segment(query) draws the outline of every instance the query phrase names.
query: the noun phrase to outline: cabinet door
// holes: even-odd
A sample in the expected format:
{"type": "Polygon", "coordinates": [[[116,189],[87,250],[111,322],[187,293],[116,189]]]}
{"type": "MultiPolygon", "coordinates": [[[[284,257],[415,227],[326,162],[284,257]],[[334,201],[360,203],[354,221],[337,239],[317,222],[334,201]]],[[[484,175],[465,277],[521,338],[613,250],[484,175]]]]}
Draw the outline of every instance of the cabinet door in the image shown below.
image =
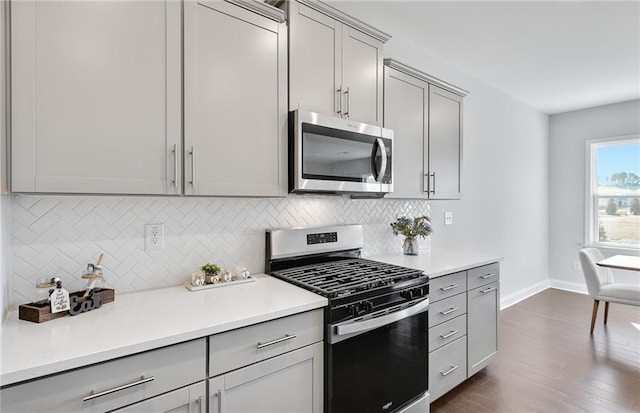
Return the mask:
{"type": "Polygon", "coordinates": [[[497,352],[498,338],[499,291],[499,283],[496,282],[468,291],[468,312],[467,316],[468,322],[468,375],[469,377],[488,365],[490,361],[497,352]]]}
{"type": "Polygon", "coordinates": [[[289,20],[291,34],[290,38],[289,75],[289,110],[299,109],[331,115],[338,114],[341,96],[339,91],[341,79],[341,54],[342,24],[331,18],[304,5],[291,1],[289,20]]]}
{"type": "Polygon", "coordinates": [[[385,67],[384,88],[384,127],[394,130],[394,159],[400,160],[393,163],[394,173],[394,191],[387,195],[387,198],[426,198],[428,193],[423,191],[423,181],[425,177],[423,154],[423,147],[427,144],[428,110],[428,84],[389,67],[385,67]]]}
{"type": "Polygon", "coordinates": [[[142,413],[146,412],[153,413],[203,413],[206,391],[205,381],[180,389],[173,391],[127,407],[122,409],[115,410],[114,413],[142,413]]]}
{"type": "Polygon", "coordinates": [[[178,155],[181,150],[181,5],[174,1],[54,1],[16,1],[11,6],[12,88],[11,116],[12,120],[12,191],[20,192],[163,194],[177,194],[181,193],[178,155]]]}
{"type": "Polygon", "coordinates": [[[461,191],[462,143],[462,97],[430,84],[429,101],[429,146],[424,148],[426,152],[424,158],[427,163],[424,168],[430,175],[425,184],[425,190],[430,191],[430,199],[459,199],[461,191]]]}
{"type": "Polygon", "coordinates": [[[185,195],[266,196],[283,195],[286,191],[286,131],[287,119],[286,96],[286,26],[230,3],[213,1],[185,2],[185,55],[184,59],[185,73],[185,195]]]}
{"type": "Polygon", "coordinates": [[[261,362],[209,380],[209,413],[260,413],[279,412],[302,413],[322,413],[323,403],[323,343],[318,343],[261,362]]]}
{"type": "Polygon", "coordinates": [[[345,25],[343,26],[342,65],[343,111],[346,117],[361,122],[377,125],[382,124],[383,59],[382,52],[383,43],[357,30],[345,25]]]}

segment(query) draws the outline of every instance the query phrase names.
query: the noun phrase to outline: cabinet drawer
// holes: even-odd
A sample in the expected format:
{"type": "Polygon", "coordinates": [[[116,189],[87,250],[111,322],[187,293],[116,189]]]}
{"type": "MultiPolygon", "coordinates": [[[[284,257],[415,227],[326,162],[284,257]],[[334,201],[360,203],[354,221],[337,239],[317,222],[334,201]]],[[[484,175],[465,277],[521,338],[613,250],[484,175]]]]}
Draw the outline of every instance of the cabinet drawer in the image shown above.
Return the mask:
{"type": "Polygon", "coordinates": [[[459,384],[466,379],[467,375],[466,353],[467,349],[467,338],[463,337],[429,354],[429,386],[432,402],[459,384]]]}
{"type": "Polygon", "coordinates": [[[467,303],[466,294],[458,294],[458,295],[445,299],[430,305],[429,310],[429,326],[430,328],[466,313],[466,309],[467,303]]]}
{"type": "Polygon", "coordinates": [[[299,314],[243,328],[212,336],[209,338],[210,348],[209,368],[210,376],[215,376],[240,367],[245,366],[323,340],[323,314],[322,309],[312,311],[299,314]]]}
{"type": "Polygon", "coordinates": [[[468,270],[468,289],[470,290],[499,280],[499,263],[494,263],[484,266],[475,268],[468,270]]]}
{"type": "Polygon", "coordinates": [[[456,295],[467,290],[467,276],[466,272],[461,272],[439,277],[437,277],[430,280],[430,290],[429,297],[431,303],[456,295]]]}
{"type": "Polygon", "coordinates": [[[429,352],[433,351],[467,334],[467,315],[462,315],[433,327],[429,329],[429,352]]]}
{"type": "Polygon", "coordinates": [[[37,411],[60,412],[104,412],[134,403],[204,379],[206,375],[206,341],[204,338],[102,363],[3,389],[1,393],[1,410],[9,412],[33,412],[37,411]],[[103,392],[105,394],[86,401],[82,399],[103,392]],[[124,385],[141,383],[124,388],[124,385]]]}

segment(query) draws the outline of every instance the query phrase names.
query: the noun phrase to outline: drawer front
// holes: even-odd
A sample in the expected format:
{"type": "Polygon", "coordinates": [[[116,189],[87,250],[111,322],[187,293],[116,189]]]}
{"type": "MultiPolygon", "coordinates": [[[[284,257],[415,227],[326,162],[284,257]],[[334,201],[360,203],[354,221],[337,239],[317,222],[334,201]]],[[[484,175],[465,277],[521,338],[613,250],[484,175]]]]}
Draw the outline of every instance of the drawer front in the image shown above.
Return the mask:
{"type": "Polygon", "coordinates": [[[469,290],[494,282],[499,281],[499,263],[495,263],[475,268],[468,270],[468,288],[469,290]]]}
{"type": "Polygon", "coordinates": [[[459,294],[457,295],[440,301],[430,305],[429,310],[429,326],[430,328],[457,317],[466,313],[466,309],[467,303],[466,294],[459,294]]]}
{"type": "Polygon", "coordinates": [[[211,336],[209,340],[209,347],[210,355],[209,360],[210,376],[214,376],[290,351],[318,342],[323,340],[323,310],[320,309],[303,313],[211,336]]]}
{"type": "Polygon", "coordinates": [[[429,294],[430,302],[433,303],[460,293],[467,290],[467,276],[466,272],[461,272],[431,279],[430,280],[430,290],[429,294]]]}
{"type": "Polygon", "coordinates": [[[196,340],[106,362],[3,389],[1,393],[1,401],[0,410],[10,412],[34,412],[38,411],[57,412],[104,412],[134,403],[204,379],[206,375],[206,338],[196,340]],[[82,399],[102,392],[106,394],[86,401],[82,399]],[[139,383],[116,391],[125,385],[139,383]]]}
{"type": "Polygon", "coordinates": [[[455,387],[467,378],[467,366],[466,362],[467,340],[465,336],[429,354],[429,386],[432,402],[455,387]]]}
{"type": "Polygon", "coordinates": [[[467,315],[462,315],[433,327],[429,329],[429,352],[433,351],[449,343],[454,341],[467,334],[467,315]]]}

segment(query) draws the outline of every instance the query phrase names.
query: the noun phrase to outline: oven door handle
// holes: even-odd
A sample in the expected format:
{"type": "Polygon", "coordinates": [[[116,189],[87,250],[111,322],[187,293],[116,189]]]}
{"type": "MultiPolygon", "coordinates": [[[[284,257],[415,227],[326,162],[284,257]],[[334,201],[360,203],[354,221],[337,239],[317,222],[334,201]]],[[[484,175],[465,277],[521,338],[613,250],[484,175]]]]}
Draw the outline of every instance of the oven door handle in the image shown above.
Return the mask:
{"type": "Polygon", "coordinates": [[[383,315],[370,319],[342,325],[336,326],[336,334],[338,336],[357,333],[377,328],[393,323],[420,313],[428,309],[429,305],[429,299],[427,298],[412,306],[399,311],[383,315]]]}

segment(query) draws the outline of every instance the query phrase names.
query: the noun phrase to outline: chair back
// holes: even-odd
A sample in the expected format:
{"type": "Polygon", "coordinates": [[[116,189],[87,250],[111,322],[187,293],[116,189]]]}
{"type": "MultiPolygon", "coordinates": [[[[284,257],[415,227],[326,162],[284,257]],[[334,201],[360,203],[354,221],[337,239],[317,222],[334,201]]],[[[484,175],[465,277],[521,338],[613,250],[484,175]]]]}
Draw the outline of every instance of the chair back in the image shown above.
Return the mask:
{"type": "Polygon", "coordinates": [[[598,295],[603,285],[614,283],[613,275],[610,269],[596,265],[597,262],[602,260],[605,258],[601,252],[601,251],[595,248],[584,248],[579,251],[579,256],[589,295],[593,297],[598,295]]]}

